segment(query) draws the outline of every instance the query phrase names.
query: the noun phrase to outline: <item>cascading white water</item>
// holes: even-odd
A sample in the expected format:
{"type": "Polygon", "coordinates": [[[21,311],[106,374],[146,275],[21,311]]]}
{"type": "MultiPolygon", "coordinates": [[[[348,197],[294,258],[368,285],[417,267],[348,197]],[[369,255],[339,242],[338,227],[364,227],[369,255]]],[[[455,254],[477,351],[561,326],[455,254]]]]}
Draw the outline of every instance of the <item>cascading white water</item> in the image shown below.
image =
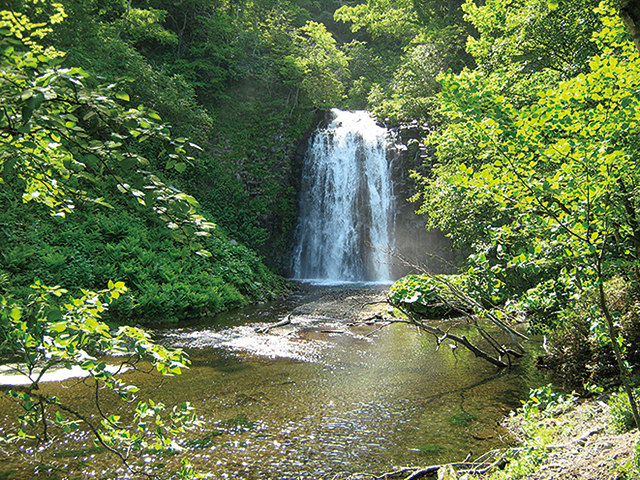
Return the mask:
{"type": "Polygon", "coordinates": [[[390,133],[364,111],[350,112],[332,109],[333,119],[326,128],[315,132],[304,160],[300,210],[293,264],[293,272],[296,279],[319,283],[374,282],[386,283],[391,281],[391,269],[387,251],[392,247],[393,193],[387,150],[390,133]]]}

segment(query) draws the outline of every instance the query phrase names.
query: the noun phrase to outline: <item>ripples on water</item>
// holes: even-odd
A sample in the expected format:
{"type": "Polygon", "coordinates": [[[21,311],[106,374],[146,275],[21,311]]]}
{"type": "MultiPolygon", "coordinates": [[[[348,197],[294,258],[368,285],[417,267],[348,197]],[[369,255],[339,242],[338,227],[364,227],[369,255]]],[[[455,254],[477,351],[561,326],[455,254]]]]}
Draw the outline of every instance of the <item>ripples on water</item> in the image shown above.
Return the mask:
{"type": "MultiPolygon", "coordinates": [[[[292,324],[271,330],[268,334],[256,334],[256,327],[284,318],[292,306],[246,310],[215,319],[215,323],[157,332],[160,343],[185,349],[192,359],[192,367],[180,376],[161,380],[133,371],[122,376],[124,381],[141,386],[140,399],[149,398],[171,405],[190,400],[206,423],[202,431],[187,436],[188,456],[198,471],[213,473],[214,478],[300,480],[315,479],[345,471],[387,472],[399,465],[423,465],[460,460],[472,451],[474,456],[503,445],[497,422],[525,396],[530,382],[523,370],[503,374],[459,348],[454,355],[447,347],[438,352],[431,337],[423,336],[405,325],[348,327],[345,323],[310,315],[293,316],[292,324]],[[462,414],[468,421],[459,423],[462,414]]],[[[114,465],[99,457],[82,457],[78,469],[112,470],[114,465]]],[[[152,465],[170,461],[151,455],[142,460],[152,465]]],[[[63,388],[53,392],[62,396],[70,393],[63,388]]],[[[89,390],[85,400],[90,403],[93,393],[89,390]]]]}
{"type": "Polygon", "coordinates": [[[204,381],[211,386],[205,395],[210,398],[197,409],[215,422],[240,415],[254,423],[249,429],[227,432],[203,453],[202,462],[223,478],[310,479],[341,471],[387,471],[397,465],[426,464],[459,460],[472,451],[474,455],[503,445],[497,421],[510,409],[515,408],[527,390],[527,381],[523,376],[497,373],[493,367],[459,349],[454,355],[447,348],[437,353],[433,340],[404,325],[393,325],[378,331],[378,326],[348,327],[342,323],[301,316],[292,319],[292,324],[261,334],[256,333],[257,324],[236,325],[221,329],[213,328],[174,330],[162,336],[167,344],[187,349],[195,362],[188,375],[199,377],[187,384],[180,380],[183,390],[193,394],[204,381]],[[462,414],[467,421],[457,425],[454,420],[462,414]]]}
{"type": "Polygon", "coordinates": [[[177,330],[165,335],[163,343],[171,347],[196,349],[215,348],[222,348],[230,351],[250,353],[259,356],[270,358],[286,358],[304,361],[317,361],[320,357],[320,351],[327,345],[320,341],[302,341],[289,335],[273,334],[260,334],[256,332],[257,325],[248,325],[246,326],[239,326],[220,331],[208,330],[177,330]]]}

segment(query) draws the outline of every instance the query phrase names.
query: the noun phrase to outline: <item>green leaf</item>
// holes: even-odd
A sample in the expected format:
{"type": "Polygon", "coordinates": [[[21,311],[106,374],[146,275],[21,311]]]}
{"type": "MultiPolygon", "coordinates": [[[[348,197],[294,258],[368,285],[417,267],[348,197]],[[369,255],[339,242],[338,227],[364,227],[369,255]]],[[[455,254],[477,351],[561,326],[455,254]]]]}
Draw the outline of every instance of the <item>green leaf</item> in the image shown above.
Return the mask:
{"type": "Polygon", "coordinates": [[[59,322],[52,324],[48,329],[54,332],[60,333],[66,330],[68,325],[68,322],[59,322]]]}

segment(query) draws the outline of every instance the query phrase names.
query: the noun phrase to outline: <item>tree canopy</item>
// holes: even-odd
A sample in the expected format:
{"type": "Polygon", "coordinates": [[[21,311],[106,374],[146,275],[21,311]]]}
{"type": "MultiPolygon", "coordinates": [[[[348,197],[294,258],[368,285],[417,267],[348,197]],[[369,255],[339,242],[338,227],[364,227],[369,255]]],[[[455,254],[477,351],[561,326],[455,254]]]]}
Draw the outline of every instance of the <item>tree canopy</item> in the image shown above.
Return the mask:
{"type": "Polygon", "coordinates": [[[616,273],[631,282],[637,282],[638,248],[638,133],[640,128],[638,102],[640,89],[639,54],[613,5],[604,2],[592,12],[567,1],[546,14],[547,5],[534,2],[516,6],[505,2],[488,3],[480,7],[468,1],[464,8],[481,36],[468,39],[468,49],[478,63],[475,69],[441,75],[439,101],[450,124],[431,137],[439,162],[429,176],[414,175],[424,185],[419,196],[424,202],[420,210],[429,215],[431,225],[446,230],[458,244],[469,249],[468,274],[479,279],[480,293],[495,303],[521,302],[513,304],[533,315],[532,321],[543,330],[564,322],[567,307],[590,290],[596,290],[599,313],[592,313],[591,329],[613,349],[629,399],[633,399],[628,376],[630,369],[623,339],[606,295],[605,281],[616,273]],[[531,29],[546,40],[548,31],[557,31],[551,38],[567,35],[573,45],[562,55],[562,43],[544,49],[531,29]],[[588,34],[596,14],[600,25],[588,34]],[[571,30],[561,29],[571,18],[571,30]]]}

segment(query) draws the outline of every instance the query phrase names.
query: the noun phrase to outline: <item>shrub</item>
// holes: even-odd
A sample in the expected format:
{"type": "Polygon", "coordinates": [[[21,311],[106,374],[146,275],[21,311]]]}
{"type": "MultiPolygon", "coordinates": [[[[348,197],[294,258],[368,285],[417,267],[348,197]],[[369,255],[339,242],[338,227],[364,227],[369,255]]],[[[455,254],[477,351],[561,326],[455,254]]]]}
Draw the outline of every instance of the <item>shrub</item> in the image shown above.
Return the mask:
{"type": "Polygon", "coordinates": [[[558,415],[567,411],[575,404],[577,398],[574,394],[568,395],[556,391],[551,384],[539,388],[535,388],[530,390],[529,398],[524,401],[520,411],[527,420],[535,419],[541,415],[552,416],[558,415]]]}
{"type": "MultiPolygon", "coordinates": [[[[390,289],[389,298],[390,304],[417,316],[425,318],[441,318],[458,315],[462,311],[466,311],[466,307],[454,298],[446,284],[437,278],[426,275],[408,275],[395,282],[390,289]]],[[[447,276],[447,281],[460,288],[465,279],[461,276],[447,276]]]]}
{"type": "MultiPolygon", "coordinates": [[[[588,291],[576,302],[562,311],[556,329],[549,332],[549,348],[547,354],[539,358],[538,364],[548,368],[568,386],[578,388],[587,383],[602,385],[607,385],[610,380],[617,377],[618,373],[612,347],[605,330],[604,320],[597,306],[596,291],[588,291]]],[[[638,287],[630,283],[621,277],[616,277],[605,283],[605,290],[610,310],[614,312],[626,350],[625,354],[627,362],[633,365],[640,361],[640,316],[637,310],[638,287]]]]}
{"type": "MultiPolygon", "coordinates": [[[[619,433],[623,433],[631,430],[635,428],[635,422],[628,397],[625,392],[621,389],[611,396],[608,403],[612,419],[612,425],[615,431],[619,433]]],[[[637,389],[634,393],[637,399],[638,392],[637,389]]]]}

